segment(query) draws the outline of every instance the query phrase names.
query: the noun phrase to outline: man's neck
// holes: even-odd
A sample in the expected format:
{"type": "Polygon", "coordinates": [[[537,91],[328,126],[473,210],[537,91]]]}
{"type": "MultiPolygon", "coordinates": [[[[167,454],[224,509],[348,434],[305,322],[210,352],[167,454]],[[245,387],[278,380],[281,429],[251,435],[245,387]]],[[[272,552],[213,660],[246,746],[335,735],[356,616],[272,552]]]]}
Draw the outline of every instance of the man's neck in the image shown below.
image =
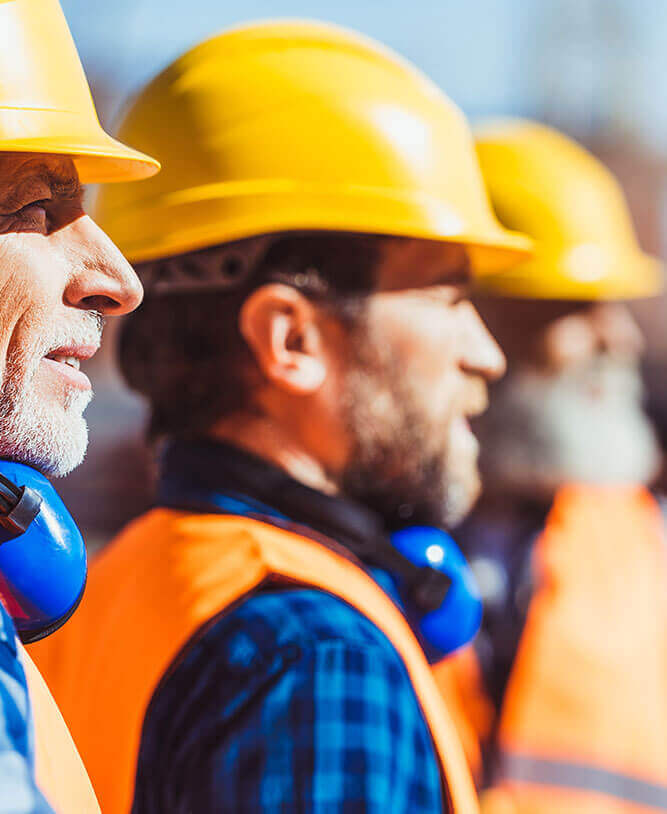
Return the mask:
{"type": "Polygon", "coordinates": [[[336,494],[339,488],[326,472],[321,463],[309,453],[277,424],[268,417],[244,414],[238,414],[222,420],[213,427],[209,434],[212,439],[232,444],[261,458],[283,470],[293,478],[309,487],[330,495],[336,494]]]}

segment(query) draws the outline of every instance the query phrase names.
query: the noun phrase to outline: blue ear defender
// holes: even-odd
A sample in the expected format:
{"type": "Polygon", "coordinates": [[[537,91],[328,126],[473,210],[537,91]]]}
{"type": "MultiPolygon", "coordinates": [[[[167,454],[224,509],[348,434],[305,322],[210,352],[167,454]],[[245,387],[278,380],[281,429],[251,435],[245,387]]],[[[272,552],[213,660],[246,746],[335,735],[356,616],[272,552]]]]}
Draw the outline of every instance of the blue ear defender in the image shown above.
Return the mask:
{"type": "Polygon", "coordinates": [[[58,629],[75,611],[83,595],[87,573],[86,551],[82,536],[72,517],[48,479],[32,467],[17,462],[0,460],[0,599],[13,619],[19,637],[24,644],[37,641],[58,629]]]}
{"type": "MultiPolygon", "coordinates": [[[[482,618],[482,600],[472,572],[463,554],[451,536],[439,528],[426,526],[414,526],[391,534],[391,543],[403,556],[425,573],[436,571],[447,576],[450,584],[438,605],[420,614],[417,620],[419,631],[425,641],[444,656],[466,645],[473,639],[480,627],[482,618]]],[[[428,603],[416,601],[417,607],[424,606],[428,603]]]]}

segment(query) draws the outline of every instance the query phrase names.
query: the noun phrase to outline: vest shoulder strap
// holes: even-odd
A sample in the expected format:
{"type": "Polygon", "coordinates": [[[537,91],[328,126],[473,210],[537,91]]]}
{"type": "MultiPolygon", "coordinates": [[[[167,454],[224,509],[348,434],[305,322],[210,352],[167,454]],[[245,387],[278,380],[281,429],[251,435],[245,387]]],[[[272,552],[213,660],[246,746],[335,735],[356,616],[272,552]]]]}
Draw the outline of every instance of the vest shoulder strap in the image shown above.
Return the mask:
{"type": "Polygon", "coordinates": [[[38,785],[56,812],[68,814],[100,814],[100,809],[89,778],[66,725],[42,677],[27,653],[22,649],[22,656],[34,718],[36,775],[38,785]]]}
{"type": "Polygon", "coordinates": [[[69,624],[44,642],[38,661],[67,719],[91,775],[105,814],[128,814],[143,722],[150,700],[164,673],[202,627],[271,578],[317,588],[336,596],[361,612],[385,634],[404,662],[433,737],[453,811],[459,814],[474,814],[479,809],[471,777],[457,734],[422,650],[398,607],[363,568],[353,561],[304,535],[247,517],[156,509],[137,520],[91,564],[88,588],[81,606],[69,624]],[[108,654],[123,654],[114,660],[108,654]]]}

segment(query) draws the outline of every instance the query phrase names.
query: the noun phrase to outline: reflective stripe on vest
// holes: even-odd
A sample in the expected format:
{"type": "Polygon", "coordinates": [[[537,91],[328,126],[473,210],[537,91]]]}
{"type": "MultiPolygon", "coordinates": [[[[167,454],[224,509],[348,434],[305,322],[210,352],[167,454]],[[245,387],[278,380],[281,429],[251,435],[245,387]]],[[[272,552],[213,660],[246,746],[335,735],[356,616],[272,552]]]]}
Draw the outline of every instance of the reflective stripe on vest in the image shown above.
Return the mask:
{"type": "Polygon", "coordinates": [[[595,766],[578,764],[561,760],[541,759],[531,755],[504,752],[500,755],[498,774],[499,779],[504,782],[538,785],[573,790],[588,791],[610,796],[626,802],[667,812],[667,786],[652,783],[633,777],[606,770],[595,766]]]}
{"type": "Polygon", "coordinates": [[[132,803],[134,778],[144,716],[156,686],[176,656],[202,626],[272,577],[325,590],[360,611],[386,635],[404,662],[433,737],[452,810],[458,814],[476,814],[478,805],[471,777],[457,734],[423,653],[402,613],[371,577],[352,560],[299,534],[248,517],[196,514],[158,508],[136,521],[91,564],[87,593],[75,617],[57,633],[34,646],[35,657],[69,725],[99,797],[104,814],[128,814],[132,803]]]}
{"type": "Polygon", "coordinates": [[[20,656],[23,662],[33,714],[35,734],[35,765],[37,784],[57,814],[100,814],[100,809],[90,781],[67,727],[42,677],[23,648],[20,656]]]}

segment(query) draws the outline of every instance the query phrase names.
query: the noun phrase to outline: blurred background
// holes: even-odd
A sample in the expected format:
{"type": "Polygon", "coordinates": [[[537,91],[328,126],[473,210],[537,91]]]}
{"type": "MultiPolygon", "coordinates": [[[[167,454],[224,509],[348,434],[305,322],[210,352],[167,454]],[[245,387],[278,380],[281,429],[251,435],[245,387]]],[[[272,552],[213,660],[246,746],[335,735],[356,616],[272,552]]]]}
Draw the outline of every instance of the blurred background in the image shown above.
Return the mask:
{"type": "MultiPolygon", "coordinates": [[[[413,0],[407,7],[403,0],[249,0],[189,0],[188,4],[157,0],[118,0],[106,5],[85,0],[61,0],[93,91],[102,123],[110,128],[124,101],[169,62],[200,39],[231,24],[270,17],[306,17],[344,24],[381,40],[425,70],[472,119],[501,114],[524,115],[550,123],[583,142],[609,165],[626,189],[643,249],[663,257],[667,254],[667,107],[664,90],[667,73],[667,3],[661,0],[413,0]]],[[[92,438],[86,463],[57,485],[93,547],[105,543],[119,527],[142,511],[150,502],[151,462],[142,445],[143,411],[141,402],[124,389],[114,367],[114,324],[109,324],[102,352],[87,367],[98,396],[87,412],[92,438]]],[[[667,297],[632,305],[649,343],[645,366],[649,409],[663,438],[667,441],[667,297]]]]}

